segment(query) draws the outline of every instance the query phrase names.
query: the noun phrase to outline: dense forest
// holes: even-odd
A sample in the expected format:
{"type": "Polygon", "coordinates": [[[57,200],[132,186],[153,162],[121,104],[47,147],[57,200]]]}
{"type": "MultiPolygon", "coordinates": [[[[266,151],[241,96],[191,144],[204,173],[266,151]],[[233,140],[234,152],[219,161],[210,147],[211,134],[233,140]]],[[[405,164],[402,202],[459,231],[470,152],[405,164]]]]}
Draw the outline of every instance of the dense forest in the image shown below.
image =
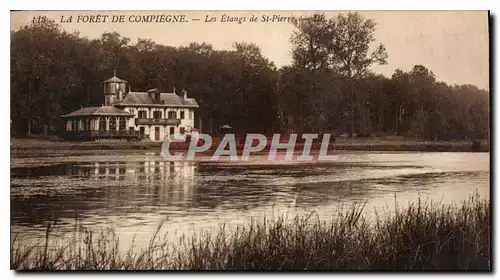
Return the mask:
{"type": "Polygon", "coordinates": [[[135,91],[145,91],[153,87],[170,93],[173,88],[188,90],[188,95],[198,101],[200,108],[197,112],[203,122],[203,133],[214,133],[220,125],[229,124],[238,132],[330,133],[363,136],[393,135],[432,140],[450,140],[487,138],[489,134],[489,93],[472,85],[449,85],[439,82],[431,70],[422,65],[416,65],[411,69],[397,69],[390,78],[369,71],[372,64],[385,64],[388,56],[383,44],[377,44],[374,34],[376,23],[357,13],[348,13],[329,19],[318,13],[308,19],[293,23],[295,27],[290,39],[293,64],[278,69],[271,60],[263,56],[258,45],[246,42],[235,42],[232,50],[215,50],[210,44],[194,42],[187,46],[175,47],[158,44],[149,39],[140,39],[133,45],[131,40],[115,32],[102,34],[100,38],[90,39],[77,33],[69,33],[53,22],[30,24],[11,32],[11,130],[14,137],[44,132],[56,133],[61,126],[59,116],[84,106],[101,105],[104,99],[101,82],[110,77],[116,68],[118,77],[126,79],[135,91]]]}

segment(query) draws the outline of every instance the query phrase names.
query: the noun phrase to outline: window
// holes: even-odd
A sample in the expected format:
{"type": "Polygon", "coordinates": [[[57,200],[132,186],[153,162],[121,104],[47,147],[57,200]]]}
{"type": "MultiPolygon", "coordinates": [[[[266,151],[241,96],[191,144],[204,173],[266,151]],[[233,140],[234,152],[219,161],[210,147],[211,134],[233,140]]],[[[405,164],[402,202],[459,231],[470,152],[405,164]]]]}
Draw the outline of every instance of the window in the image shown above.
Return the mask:
{"type": "Polygon", "coordinates": [[[169,129],[169,132],[171,135],[175,133],[175,127],[171,126],[169,129]]]}
{"type": "Polygon", "coordinates": [[[141,110],[142,111],[138,111],[138,117],[141,118],[147,118],[147,111],[141,110]]]}
{"type": "Polygon", "coordinates": [[[153,114],[153,118],[157,119],[161,119],[162,117],[162,112],[160,111],[154,111],[153,114]]]}
{"type": "Polygon", "coordinates": [[[90,119],[86,119],[85,122],[85,129],[86,131],[91,130],[91,121],[90,119]]]}
{"type": "Polygon", "coordinates": [[[175,119],[177,118],[176,113],[175,111],[169,111],[168,114],[168,118],[171,119],[175,119]]]}
{"type": "Polygon", "coordinates": [[[154,136],[156,141],[158,141],[160,138],[160,127],[155,127],[155,136],[154,136]]]}
{"type": "Polygon", "coordinates": [[[180,113],[180,117],[181,119],[185,119],[185,113],[183,109],[180,113]]]}
{"type": "Polygon", "coordinates": [[[100,117],[99,120],[99,130],[106,130],[106,119],[104,117],[100,117]]]}
{"type": "Polygon", "coordinates": [[[116,129],[116,119],[115,117],[111,117],[109,120],[110,124],[109,122],[109,128],[111,131],[115,131],[116,129]]]}
{"type": "Polygon", "coordinates": [[[119,118],[119,129],[120,131],[124,131],[126,130],[125,126],[126,128],[126,119],[124,117],[120,117],[122,118],[119,118]]]}
{"type": "Polygon", "coordinates": [[[185,127],[180,127],[180,134],[185,134],[185,127]]]}
{"type": "Polygon", "coordinates": [[[145,134],[145,127],[140,127],[140,134],[141,136],[145,134]]]}
{"type": "Polygon", "coordinates": [[[128,110],[130,111],[130,113],[135,115],[135,110],[133,109],[128,110]]]}

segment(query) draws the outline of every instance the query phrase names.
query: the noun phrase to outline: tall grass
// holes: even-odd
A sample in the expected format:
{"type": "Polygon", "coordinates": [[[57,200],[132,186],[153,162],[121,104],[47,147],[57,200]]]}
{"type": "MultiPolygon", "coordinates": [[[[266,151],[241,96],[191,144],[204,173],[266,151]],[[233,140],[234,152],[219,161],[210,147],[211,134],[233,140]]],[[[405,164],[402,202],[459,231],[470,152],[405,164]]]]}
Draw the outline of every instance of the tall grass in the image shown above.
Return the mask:
{"type": "Polygon", "coordinates": [[[476,195],[458,205],[446,205],[419,202],[402,209],[396,208],[392,213],[378,214],[375,219],[368,219],[362,216],[364,205],[354,205],[349,209],[334,215],[330,221],[322,221],[314,214],[287,219],[283,216],[270,220],[253,221],[235,230],[228,230],[223,226],[216,232],[202,232],[190,238],[183,237],[173,246],[165,236],[158,236],[161,224],[146,248],[134,251],[133,244],[125,254],[121,253],[119,240],[112,229],[102,230],[98,235],[86,229],[78,240],[70,241],[53,237],[53,227],[48,226],[45,240],[39,245],[25,245],[15,235],[11,242],[11,268],[18,270],[32,270],[83,269],[87,270],[120,269],[243,270],[490,270],[490,201],[476,195]]]}

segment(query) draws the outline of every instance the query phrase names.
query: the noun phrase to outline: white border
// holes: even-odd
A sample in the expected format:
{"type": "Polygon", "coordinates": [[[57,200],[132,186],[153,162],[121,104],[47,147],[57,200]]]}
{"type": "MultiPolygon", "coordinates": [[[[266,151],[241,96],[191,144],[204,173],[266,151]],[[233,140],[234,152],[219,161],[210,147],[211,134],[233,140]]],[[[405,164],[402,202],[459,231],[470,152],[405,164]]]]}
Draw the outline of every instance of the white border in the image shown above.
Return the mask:
{"type": "Polygon", "coordinates": [[[60,1],[39,1],[27,0],[11,3],[10,9],[31,10],[484,10],[493,9],[497,1],[493,0],[473,1],[442,0],[438,1],[432,0],[406,1],[380,0],[375,1],[365,0],[335,1],[321,1],[317,0],[288,2],[262,0],[242,1],[232,1],[216,0],[208,1],[204,0],[170,1],[166,2],[158,1],[146,3],[143,1],[119,1],[113,0],[107,1],[91,0],[78,2],[60,1]]]}
{"type": "MultiPolygon", "coordinates": [[[[5,27],[2,39],[2,53],[1,60],[3,83],[2,82],[4,100],[0,105],[2,134],[0,147],[2,147],[1,152],[2,166],[0,178],[2,179],[2,212],[0,224],[5,225],[1,233],[1,262],[2,268],[1,272],[2,279],[17,277],[25,278],[36,274],[16,274],[10,271],[10,225],[10,196],[10,172],[7,168],[10,164],[10,137],[8,130],[10,126],[10,97],[10,10],[170,10],[432,10],[490,10],[493,16],[498,15],[497,6],[499,2],[494,0],[482,1],[463,1],[449,0],[443,1],[429,0],[407,1],[375,0],[324,1],[311,0],[292,3],[283,1],[255,0],[246,2],[238,1],[207,0],[185,1],[156,1],[147,5],[144,1],[108,1],[97,0],[75,1],[21,1],[11,2],[8,8],[2,13],[1,22],[5,27]]],[[[381,278],[392,277],[409,277],[449,279],[457,277],[478,277],[472,274],[431,275],[413,274],[397,275],[377,274],[373,275],[363,274],[348,275],[312,274],[274,274],[270,275],[256,274],[187,274],[171,274],[167,275],[151,273],[146,275],[140,274],[45,274],[35,276],[50,279],[54,277],[91,277],[97,279],[129,277],[140,279],[145,276],[150,277],[172,277],[176,278],[180,276],[189,277],[197,276],[214,278],[225,277],[257,277],[261,278],[306,277],[332,277],[343,279],[354,276],[361,278],[372,276],[381,278]]],[[[498,253],[498,240],[495,240],[494,245],[495,268],[499,270],[498,253]]],[[[498,18],[495,18],[496,24],[494,37],[495,41],[498,36],[498,18]]],[[[494,131],[498,131],[499,120],[495,118],[495,127],[494,131]]],[[[491,92],[497,92],[497,83],[493,81],[494,88],[491,92]]],[[[498,224],[498,216],[495,210],[495,218],[494,225],[498,224]]],[[[495,202],[499,201],[497,189],[495,193],[495,202]]],[[[494,80],[498,81],[498,72],[494,71],[495,75],[494,80]]],[[[498,98],[495,99],[494,107],[498,107],[498,98]]],[[[495,165],[495,173],[499,167],[495,165]]],[[[495,134],[495,139],[499,138],[495,134]]]]}

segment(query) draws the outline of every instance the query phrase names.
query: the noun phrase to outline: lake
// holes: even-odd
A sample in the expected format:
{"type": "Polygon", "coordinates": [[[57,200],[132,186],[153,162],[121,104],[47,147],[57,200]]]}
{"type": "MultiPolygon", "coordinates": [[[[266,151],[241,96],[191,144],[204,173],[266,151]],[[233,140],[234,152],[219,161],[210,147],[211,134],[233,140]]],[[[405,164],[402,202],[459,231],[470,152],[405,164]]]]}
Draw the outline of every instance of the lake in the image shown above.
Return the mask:
{"type": "Polygon", "coordinates": [[[459,203],[475,193],[489,198],[490,153],[400,152],[339,151],[337,160],[327,162],[305,162],[277,160],[268,162],[266,154],[251,156],[249,162],[232,162],[228,160],[213,163],[207,158],[200,157],[194,162],[165,162],[159,154],[142,151],[80,151],[64,150],[56,151],[15,151],[11,160],[11,231],[20,235],[27,242],[33,242],[43,237],[48,222],[57,221],[58,233],[73,233],[76,220],[79,225],[99,230],[110,226],[114,228],[121,243],[128,244],[134,239],[136,246],[147,245],[159,224],[163,223],[162,229],[172,236],[188,235],[201,230],[213,230],[224,224],[231,228],[265,217],[270,218],[285,214],[290,216],[313,213],[322,219],[329,219],[343,206],[347,207],[355,203],[366,203],[365,214],[369,216],[376,211],[393,211],[395,203],[403,207],[420,199],[446,203],[459,203]]]}

